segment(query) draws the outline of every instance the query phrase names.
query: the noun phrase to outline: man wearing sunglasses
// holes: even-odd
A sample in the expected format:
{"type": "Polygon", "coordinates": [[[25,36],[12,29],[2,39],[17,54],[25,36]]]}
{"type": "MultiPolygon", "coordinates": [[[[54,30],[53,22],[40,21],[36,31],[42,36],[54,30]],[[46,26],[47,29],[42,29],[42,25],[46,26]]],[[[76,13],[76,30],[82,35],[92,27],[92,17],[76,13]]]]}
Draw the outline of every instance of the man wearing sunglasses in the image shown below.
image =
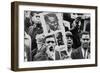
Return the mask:
{"type": "Polygon", "coordinates": [[[73,50],[72,57],[74,59],[89,59],[90,57],[90,34],[89,33],[85,31],[86,32],[82,32],[80,40],[81,42],[81,46],[74,51],[73,50]]]}

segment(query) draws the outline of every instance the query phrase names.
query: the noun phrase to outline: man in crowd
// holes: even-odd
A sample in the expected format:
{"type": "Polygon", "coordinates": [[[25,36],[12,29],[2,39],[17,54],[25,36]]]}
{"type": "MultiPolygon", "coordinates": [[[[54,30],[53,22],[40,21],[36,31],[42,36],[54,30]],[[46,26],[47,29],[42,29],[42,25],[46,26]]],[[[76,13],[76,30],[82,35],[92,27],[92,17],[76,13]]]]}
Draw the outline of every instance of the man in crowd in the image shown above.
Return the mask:
{"type": "Polygon", "coordinates": [[[59,60],[60,58],[59,52],[55,50],[56,44],[55,40],[54,35],[48,35],[50,36],[46,36],[45,39],[45,43],[43,47],[38,51],[40,52],[37,52],[36,56],[35,54],[35,59],[33,60],[37,61],[48,60],[59,60]]]}
{"type": "MultiPolygon", "coordinates": [[[[73,49],[74,51],[73,46],[73,36],[71,32],[69,31],[68,31],[65,33],[66,37],[66,41],[67,47],[61,47],[60,50],[61,48],[60,53],[61,59],[64,60],[72,59],[71,56],[73,49]]],[[[59,48],[59,47],[58,46],[58,48],[59,48]]]]}
{"type": "Polygon", "coordinates": [[[74,51],[72,53],[72,59],[86,59],[90,58],[90,34],[89,33],[85,31],[86,32],[82,32],[80,40],[81,42],[81,46],[74,51]]]}
{"type": "Polygon", "coordinates": [[[33,25],[29,27],[29,32],[28,32],[31,37],[32,42],[31,43],[31,56],[32,54],[31,58],[32,56],[32,62],[34,59],[34,57],[37,52],[38,48],[37,50],[36,36],[39,34],[42,34],[43,32],[42,24],[41,21],[40,17],[40,13],[37,13],[35,12],[32,18],[32,21],[35,23],[33,25]]]}
{"type": "Polygon", "coordinates": [[[67,45],[68,58],[69,59],[71,59],[71,55],[73,50],[73,36],[71,32],[69,31],[66,32],[67,45]]]}
{"type": "Polygon", "coordinates": [[[30,20],[30,15],[31,11],[24,11],[24,29],[27,34],[28,32],[28,30],[31,25],[30,20]]]}
{"type": "Polygon", "coordinates": [[[74,41],[73,46],[75,48],[77,48],[81,45],[80,40],[80,36],[79,38],[80,32],[79,33],[80,29],[79,28],[81,24],[80,21],[81,23],[81,17],[77,17],[76,20],[75,18],[72,24],[72,28],[70,30],[74,36],[73,37],[73,43],[74,41]]]}

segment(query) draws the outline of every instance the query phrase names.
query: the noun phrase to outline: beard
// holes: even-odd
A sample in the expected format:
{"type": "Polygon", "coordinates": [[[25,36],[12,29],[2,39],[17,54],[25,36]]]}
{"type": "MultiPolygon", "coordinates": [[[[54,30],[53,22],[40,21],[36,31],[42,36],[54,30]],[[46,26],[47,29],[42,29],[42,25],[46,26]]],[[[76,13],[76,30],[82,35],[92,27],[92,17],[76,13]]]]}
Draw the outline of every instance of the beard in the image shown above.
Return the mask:
{"type": "Polygon", "coordinates": [[[88,43],[83,43],[82,46],[85,50],[88,49],[89,45],[88,43]]]}
{"type": "Polygon", "coordinates": [[[71,47],[71,45],[67,45],[68,49],[72,48],[71,47]]]}

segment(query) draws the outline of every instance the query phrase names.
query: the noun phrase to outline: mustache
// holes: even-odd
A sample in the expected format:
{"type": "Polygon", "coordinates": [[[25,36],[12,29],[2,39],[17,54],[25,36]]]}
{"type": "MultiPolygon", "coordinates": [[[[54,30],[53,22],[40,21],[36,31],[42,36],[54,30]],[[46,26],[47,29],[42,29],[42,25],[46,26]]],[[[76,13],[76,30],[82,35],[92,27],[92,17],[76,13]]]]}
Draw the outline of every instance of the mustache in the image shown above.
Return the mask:
{"type": "Polygon", "coordinates": [[[71,42],[68,42],[68,44],[71,44],[71,42]]]}
{"type": "Polygon", "coordinates": [[[90,43],[83,43],[84,45],[88,45],[90,43]]]}
{"type": "Polygon", "coordinates": [[[66,42],[69,44],[72,44],[72,42],[70,41],[66,42]]]}

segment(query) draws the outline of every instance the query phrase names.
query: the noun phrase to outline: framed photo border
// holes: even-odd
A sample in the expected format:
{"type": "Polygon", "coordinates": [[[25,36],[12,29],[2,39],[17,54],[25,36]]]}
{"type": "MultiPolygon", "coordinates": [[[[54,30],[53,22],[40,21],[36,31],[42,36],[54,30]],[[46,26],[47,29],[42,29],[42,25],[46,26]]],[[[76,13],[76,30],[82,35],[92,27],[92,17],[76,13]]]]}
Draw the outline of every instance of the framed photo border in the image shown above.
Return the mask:
{"type": "Polygon", "coordinates": [[[21,71],[36,70],[42,70],[53,69],[68,68],[73,68],[88,67],[92,67],[97,66],[98,59],[97,56],[98,52],[97,54],[97,45],[98,47],[97,40],[97,32],[98,34],[97,30],[97,26],[98,28],[97,23],[97,10],[98,10],[97,6],[91,6],[77,5],[62,4],[55,4],[47,3],[43,3],[29,2],[24,2],[14,1],[16,2],[12,2],[11,5],[11,70],[16,71],[21,71]],[[33,6],[31,5],[35,6],[33,5],[38,6],[46,6],[50,7],[48,6],[53,7],[60,7],[67,8],[65,7],[74,8],[91,9],[94,9],[95,11],[95,33],[96,31],[95,35],[96,39],[95,37],[95,45],[96,43],[95,48],[95,64],[90,64],[76,65],[71,65],[67,66],[69,65],[65,66],[67,65],[61,66],[57,66],[47,67],[43,67],[29,68],[21,68],[17,67],[19,66],[18,60],[19,60],[18,56],[19,52],[18,53],[18,48],[19,44],[18,46],[19,38],[18,39],[19,33],[18,31],[20,29],[18,28],[19,26],[18,21],[19,23],[18,19],[19,5],[28,5],[29,7],[29,5],[33,6]]]}

